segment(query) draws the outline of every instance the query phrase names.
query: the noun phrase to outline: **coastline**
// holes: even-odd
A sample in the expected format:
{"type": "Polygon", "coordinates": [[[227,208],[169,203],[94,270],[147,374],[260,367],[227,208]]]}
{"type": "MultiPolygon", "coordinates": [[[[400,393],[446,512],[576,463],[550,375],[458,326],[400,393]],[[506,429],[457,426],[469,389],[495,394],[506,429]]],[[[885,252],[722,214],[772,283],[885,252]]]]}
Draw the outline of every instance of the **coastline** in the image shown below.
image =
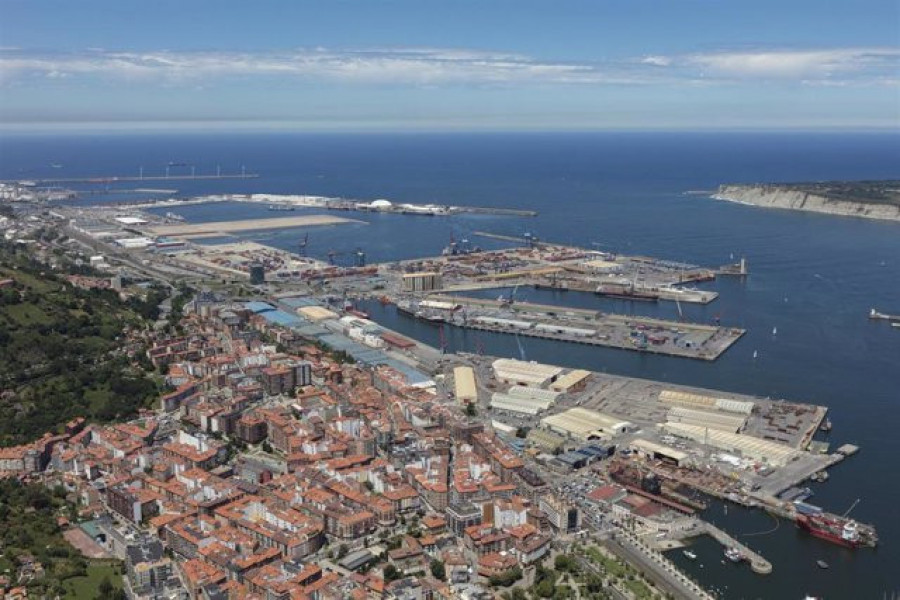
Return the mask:
{"type": "Polygon", "coordinates": [[[721,185],[709,198],[752,206],[819,213],[845,217],[853,217],[886,221],[900,222],[900,204],[882,203],[864,200],[838,199],[811,192],[800,187],[787,184],[753,184],[749,185],[721,185]]]}

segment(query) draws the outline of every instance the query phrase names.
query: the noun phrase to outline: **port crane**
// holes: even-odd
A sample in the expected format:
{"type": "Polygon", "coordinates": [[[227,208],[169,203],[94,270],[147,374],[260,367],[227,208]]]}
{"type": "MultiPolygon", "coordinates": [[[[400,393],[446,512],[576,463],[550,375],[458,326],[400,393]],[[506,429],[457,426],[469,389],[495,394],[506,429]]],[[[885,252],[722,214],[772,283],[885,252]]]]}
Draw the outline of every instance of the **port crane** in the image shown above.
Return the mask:
{"type": "Polygon", "coordinates": [[[439,346],[442,357],[446,353],[447,343],[444,326],[443,324],[438,327],[439,341],[439,346]]]}
{"type": "Polygon", "coordinates": [[[861,500],[860,498],[857,498],[842,516],[842,517],[846,518],[849,514],[858,504],[861,500]]]}
{"type": "Polygon", "coordinates": [[[514,336],[516,341],[520,357],[520,360],[525,361],[527,360],[524,348],[519,335],[517,331],[514,336]]]}
{"type": "Polygon", "coordinates": [[[306,257],[308,242],[309,235],[307,232],[302,239],[298,243],[298,255],[302,257],[306,257]]]}

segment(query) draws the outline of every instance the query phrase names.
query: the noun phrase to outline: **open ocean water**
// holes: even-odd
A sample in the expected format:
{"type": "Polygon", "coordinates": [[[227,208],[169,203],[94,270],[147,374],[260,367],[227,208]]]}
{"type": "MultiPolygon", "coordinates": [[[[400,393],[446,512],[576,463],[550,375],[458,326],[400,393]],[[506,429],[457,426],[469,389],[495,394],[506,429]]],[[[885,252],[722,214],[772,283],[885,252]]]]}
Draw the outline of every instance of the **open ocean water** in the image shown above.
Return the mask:
{"type": "MultiPolygon", "coordinates": [[[[752,273],[745,281],[724,278],[707,286],[720,292],[720,299],[707,306],[683,305],[687,319],[746,327],[750,332],[715,363],[523,339],[526,358],[626,375],[821,404],[831,408],[833,447],[848,442],[860,445],[860,453],[832,470],[829,482],[815,485],[811,502],[841,514],[858,498],[853,517],[876,524],[882,541],[877,549],[847,550],[810,537],[784,522],[773,532],[744,539],[774,564],[771,576],[755,576],[745,567],[722,564],[719,546],[708,540],[696,544],[697,561],[688,561],[677,551],[670,556],[700,581],[728,598],[879,598],[900,592],[900,521],[894,507],[900,490],[897,429],[900,417],[900,330],[866,319],[870,307],[900,314],[900,224],[750,207],[683,193],[689,190],[711,190],[721,183],[900,178],[900,136],[893,134],[737,133],[590,133],[581,134],[301,135],[297,134],[48,136],[6,136],[0,140],[0,178],[124,175],[162,174],[169,162],[194,164],[197,172],[259,172],[259,179],[155,182],[120,186],[177,188],[180,194],[267,192],[532,209],[541,213],[535,219],[474,215],[447,218],[347,213],[368,223],[239,235],[290,250],[308,232],[310,254],[364,250],[371,261],[436,255],[453,235],[489,248],[497,245],[470,235],[478,229],[517,236],[529,231],[547,240],[715,266],[746,256],[752,273]],[[824,558],[832,568],[823,572],[814,563],[824,558]]],[[[677,317],[675,303],[633,304],[581,294],[519,289],[528,300],[577,304],[607,310],[677,317]]],[[[714,505],[709,517],[737,536],[773,530],[775,523],[767,514],[714,505]]],[[[168,208],[192,221],[276,217],[263,206],[219,204],[168,208]]],[[[519,356],[513,337],[449,330],[449,348],[473,351],[479,342],[490,355],[519,356]]],[[[368,307],[376,320],[423,341],[437,344],[438,330],[378,305],[368,307]]],[[[94,196],[86,202],[103,202],[117,196],[94,196]]]]}

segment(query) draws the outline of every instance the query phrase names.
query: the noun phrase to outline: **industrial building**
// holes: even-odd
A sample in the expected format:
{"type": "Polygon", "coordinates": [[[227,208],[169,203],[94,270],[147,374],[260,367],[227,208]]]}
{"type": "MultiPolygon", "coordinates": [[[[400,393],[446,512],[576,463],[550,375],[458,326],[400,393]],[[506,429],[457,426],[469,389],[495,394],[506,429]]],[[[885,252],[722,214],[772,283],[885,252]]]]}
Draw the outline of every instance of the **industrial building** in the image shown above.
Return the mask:
{"type": "Polygon", "coordinates": [[[454,382],[455,398],[458,403],[463,403],[467,404],[477,402],[477,391],[474,372],[471,367],[464,366],[454,367],[454,382]]]}
{"type": "Polygon", "coordinates": [[[551,390],[562,393],[571,393],[583,390],[586,386],[587,381],[591,375],[591,371],[575,369],[564,375],[550,385],[551,390]]]}
{"type": "Polygon", "coordinates": [[[631,448],[635,450],[639,453],[652,459],[658,459],[673,463],[678,466],[682,466],[689,457],[687,453],[676,449],[647,440],[641,439],[637,439],[630,443],[631,448]]]}
{"type": "Polygon", "coordinates": [[[547,402],[551,404],[556,401],[557,397],[561,394],[552,390],[537,387],[523,386],[512,386],[507,393],[511,396],[518,398],[526,398],[539,400],[547,402]]]}
{"type": "Polygon", "coordinates": [[[560,367],[512,359],[497,359],[492,365],[495,378],[503,384],[539,387],[543,386],[549,382],[555,381],[562,371],[560,367]]]}
{"type": "Polygon", "coordinates": [[[493,393],[490,404],[491,408],[531,415],[536,415],[540,412],[548,409],[554,402],[536,398],[522,397],[516,397],[507,393],[493,393]]]}
{"type": "Polygon", "coordinates": [[[402,290],[406,292],[422,292],[442,289],[442,277],[440,273],[436,272],[418,272],[412,273],[402,274],[402,290]]]}
{"type": "Polygon", "coordinates": [[[716,398],[699,394],[674,390],[664,390],[660,392],[659,399],[661,403],[703,410],[719,410],[747,415],[751,414],[755,404],[752,402],[729,399],[716,398]]]}
{"type": "Polygon", "coordinates": [[[716,411],[702,410],[680,406],[673,406],[667,414],[667,422],[694,425],[734,433],[739,432],[744,426],[746,422],[746,417],[741,415],[716,411]]]}
{"type": "Polygon", "coordinates": [[[578,407],[541,419],[542,426],[562,435],[568,436],[583,441],[608,436],[613,436],[623,434],[633,427],[632,423],[592,410],[578,407]]]}
{"type": "Polygon", "coordinates": [[[661,426],[665,431],[673,435],[711,446],[739,456],[780,467],[785,465],[799,456],[800,452],[788,446],[751,436],[726,432],[699,426],[680,423],[666,423],[661,426]]]}
{"type": "Polygon", "coordinates": [[[337,319],[339,315],[323,307],[313,305],[315,306],[303,306],[297,309],[297,313],[301,316],[313,322],[318,322],[331,319],[337,319]]]}
{"type": "Polygon", "coordinates": [[[623,270],[623,265],[616,262],[602,259],[595,259],[582,263],[583,267],[590,272],[598,274],[605,274],[618,273],[623,270]]]}
{"type": "Polygon", "coordinates": [[[265,268],[262,264],[258,263],[252,263],[249,267],[249,277],[251,285],[261,285],[265,283],[265,268]]]}

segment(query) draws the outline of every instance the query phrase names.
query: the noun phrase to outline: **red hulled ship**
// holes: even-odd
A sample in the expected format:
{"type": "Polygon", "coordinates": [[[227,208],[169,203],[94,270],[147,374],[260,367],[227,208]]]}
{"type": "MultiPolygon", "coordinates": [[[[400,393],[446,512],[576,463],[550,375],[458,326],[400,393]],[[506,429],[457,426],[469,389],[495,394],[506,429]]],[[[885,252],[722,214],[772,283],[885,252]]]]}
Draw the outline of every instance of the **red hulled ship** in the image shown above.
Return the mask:
{"type": "Polygon", "coordinates": [[[872,528],[849,519],[835,515],[819,514],[808,515],[799,513],[795,519],[798,526],[815,536],[845,547],[852,548],[863,546],[874,546],[878,541],[872,528]]]}

